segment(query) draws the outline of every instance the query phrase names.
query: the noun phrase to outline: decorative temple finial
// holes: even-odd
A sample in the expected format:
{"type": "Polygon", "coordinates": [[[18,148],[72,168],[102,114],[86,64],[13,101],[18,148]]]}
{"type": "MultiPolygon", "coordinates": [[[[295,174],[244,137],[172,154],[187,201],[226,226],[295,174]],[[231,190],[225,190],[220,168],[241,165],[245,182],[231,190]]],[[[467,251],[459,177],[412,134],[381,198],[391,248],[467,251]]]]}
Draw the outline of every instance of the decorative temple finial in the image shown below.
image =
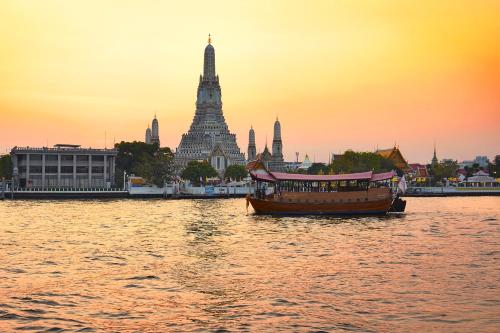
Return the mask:
{"type": "Polygon", "coordinates": [[[208,39],[208,44],[211,44],[211,35],[209,32],[208,39]]]}

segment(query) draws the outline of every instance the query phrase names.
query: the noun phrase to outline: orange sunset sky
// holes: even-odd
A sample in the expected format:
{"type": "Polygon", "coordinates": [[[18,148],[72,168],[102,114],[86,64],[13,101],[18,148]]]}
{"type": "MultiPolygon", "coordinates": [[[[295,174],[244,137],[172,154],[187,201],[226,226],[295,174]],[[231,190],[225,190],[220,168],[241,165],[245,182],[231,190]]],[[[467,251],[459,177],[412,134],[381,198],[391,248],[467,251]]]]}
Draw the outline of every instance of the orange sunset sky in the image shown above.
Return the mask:
{"type": "Polygon", "coordinates": [[[348,149],[368,151],[390,147],[396,142],[410,162],[430,162],[435,139],[439,158],[470,159],[477,155],[500,155],[500,0],[464,1],[400,1],[383,0],[363,1],[126,1],[2,0],[0,5],[0,154],[14,146],[42,146],[60,143],[77,143],[84,146],[103,147],[106,131],[108,148],[116,140],[144,140],[144,131],[156,112],[159,120],[162,146],[177,147],[181,134],[187,131],[194,114],[196,90],[208,34],[212,33],[216,56],[216,68],[221,81],[225,116],[231,131],[236,133],[240,149],[246,153],[250,124],[255,128],[258,150],[262,150],[267,137],[271,144],[273,123],[277,115],[281,121],[285,158],[293,161],[296,151],[325,162],[330,153],[348,149]]]}

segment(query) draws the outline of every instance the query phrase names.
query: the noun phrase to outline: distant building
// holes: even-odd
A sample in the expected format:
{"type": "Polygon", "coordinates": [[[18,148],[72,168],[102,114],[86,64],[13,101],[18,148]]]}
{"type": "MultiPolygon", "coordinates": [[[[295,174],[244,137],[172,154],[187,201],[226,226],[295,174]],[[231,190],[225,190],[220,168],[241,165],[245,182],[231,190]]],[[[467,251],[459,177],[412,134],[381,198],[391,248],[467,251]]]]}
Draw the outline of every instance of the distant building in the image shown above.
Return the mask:
{"type": "Polygon", "coordinates": [[[436,147],[434,143],[434,149],[433,156],[431,162],[431,167],[433,168],[437,166],[438,164],[438,159],[436,153],[436,147]]]}
{"type": "Polygon", "coordinates": [[[488,166],[490,162],[487,156],[476,156],[475,160],[474,160],[479,166],[480,167],[484,167],[482,168],[488,167],[488,166]]]}
{"type": "Polygon", "coordinates": [[[115,166],[117,153],[117,149],[104,149],[82,148],[78,145],[58,144],[51,148],[14,147],[11,152],[15,185],[21,188],[108,188],[113,186],[115,182],[115,166]]]}
{"type": "Polygon", "coordinates": [[[458,164],[459,168],[461,169],[465,169],[466,167],[468,168],[472,168],[475,162],[472,160],[467,160],[463,161],[459,163],[458,164]]]}
{"type": "Polygon", "coordinates": [[[477,164],[479,167],[484,168],[488,167],[488,166],[490,162],[487,156],[476,156],[474,160],[469,160],[460,162],[459,164],[460,168],[464,168],[467,167],[471,168],[475,165],[473,164],[477,164]]]}
{"type": "Polygon", "coordinates": [[[312,165],[313,164],[309,158],[309,157],[306,153],[304,160],[298,167],[299,170],[305,170],[309,169],[312,165]]]}
{"type": "Polygon", "coordinates": [[[286,171],[294,171],[298,169],[301,164],[301,162],[297,162],[295,161],[293,162],[284,162],[284,167],[286,171]]]}
{"type": "Polygon", "coordinates": [[[395,145],[393,148],[376,150],[375,153],[379,155],[392,161],[395,166],[399,169],[404,171],[408,169],[409,168],[408,164],[399,149],[395,145]]]}
{"type": "Polygon", "coordinates": [[[265,167],[268,170],[270,170],[271,165],[272,161],[272,155],[269,150],[267,144],[265,145],[264,151],[256,156],[256,160],[261,162],[265,167]]]}
{"type": "Polygon", "coordinates": [[[159,123],[155,115],[153,120],[152,121],[151,129],[149,126],[146,130],[145,137],[145,143],[150,144],[156,144],[160,145],[159,132],[159,123]]]}
{"type": "Polygon", "coordinates": [[[407,173],[409,179],[407,180],[414,182],[418,184],[424,184],[430,181],[431,176],[430,175],[426,165],[421,164],[417,163],[412,163],[410,164],[409,165],[409,169],[407,173]]]}
{"type": "Polygon", "coordinates": [[[500,187],[500,183],[494,178],[490,176],[489,175],[489,174],[481,170],[477,171],[479,172],[474,173],[472,177],[466,178],[468,179],[464,182],[459,185],[461,186],[470,187],[500,187]]]}

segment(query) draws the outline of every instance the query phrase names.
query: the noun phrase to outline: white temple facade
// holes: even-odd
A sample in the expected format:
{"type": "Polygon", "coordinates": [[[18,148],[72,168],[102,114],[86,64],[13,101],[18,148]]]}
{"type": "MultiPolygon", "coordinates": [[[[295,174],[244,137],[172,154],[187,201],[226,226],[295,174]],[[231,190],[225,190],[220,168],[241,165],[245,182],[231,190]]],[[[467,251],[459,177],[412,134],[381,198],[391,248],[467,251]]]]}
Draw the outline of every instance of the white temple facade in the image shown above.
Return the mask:
{"type": "Polygon", "coordinates": [[[180,170],[187,165],[189,161],[198,160],[207,160],[221,175],[228,166],[234,164],[245,164],[245,159],[238,146],[236,140],[236,135],[230,132],[227,125],[222,111],[221,88],[219,82],[219,78],[215,70],[215,51],[209,36],[209,40],[204,52],[204,62],[203,75],[200,75],[197,93],[196,109],[193,121],[187,133],[183,134],[179,145],[176,150],[175,155],[176,164],[180,170]]]}

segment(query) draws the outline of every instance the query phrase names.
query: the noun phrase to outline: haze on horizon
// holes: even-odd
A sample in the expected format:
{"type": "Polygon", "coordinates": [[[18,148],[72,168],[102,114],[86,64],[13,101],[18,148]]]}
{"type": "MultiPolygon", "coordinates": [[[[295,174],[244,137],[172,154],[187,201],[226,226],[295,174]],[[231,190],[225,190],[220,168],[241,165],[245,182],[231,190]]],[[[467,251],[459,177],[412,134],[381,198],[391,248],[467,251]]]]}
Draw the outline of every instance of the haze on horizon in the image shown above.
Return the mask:
{"type": "Polygon", "coordinates": [[[325,162],[329,155],[349,149],[365,151],[391,147],[396,142],[409,162],[430,162],[435,140],[439,158],[470,159],[477,155],[500,155],[500,26],[498,1],[431,1],[405,2],[388,0],[366,1],[317,1],[313,4],[299,1],[212,1],[208,2],[124,1],[12,1],[0,2],[0,154],[14,146],[42,146],[60,143],[77,143],[83,146],[102,147],[106,131],[108,148],[115,141],[144,140],[144,132],[156,112],[159,120],[161,145],[176,148],[194,116],[196,91],[208,34],[212,34],[216,55],[216,68],[221,82],[224,114],[231,131],[235,133],[241,150],[246,153],[250,124],[255,128],[258,150],[263,150],[266,137],[271,144],[273,123],[277,115],[281,121],[285,160],[295,160],[295,151],[325,162]]]}

